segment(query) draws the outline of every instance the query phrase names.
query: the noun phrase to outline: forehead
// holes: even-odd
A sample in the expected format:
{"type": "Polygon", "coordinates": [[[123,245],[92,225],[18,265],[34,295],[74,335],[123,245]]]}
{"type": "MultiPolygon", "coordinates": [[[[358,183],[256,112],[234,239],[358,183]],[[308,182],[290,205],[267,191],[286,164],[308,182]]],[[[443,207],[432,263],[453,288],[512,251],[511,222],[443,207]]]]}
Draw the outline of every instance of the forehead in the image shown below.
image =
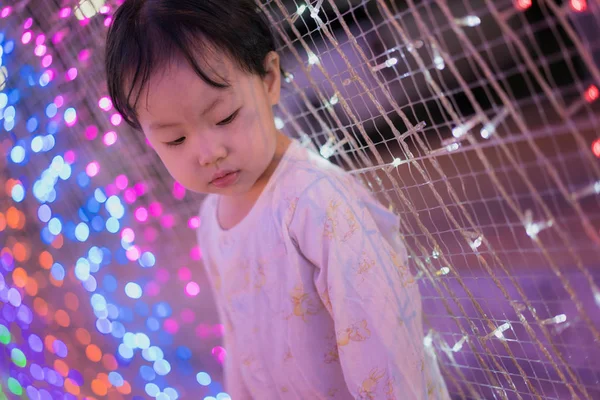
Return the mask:
{"type": "Polygon", "coordinates": [[[225,89],[215,87],[204,81],[189,62],[181,58],[175,59],[165,64],[162,68],[158,68],[150,78],[141,91],[136,110],[141,117],[145,114],[164,114],[174,109],[181,111],[193,106],[196,110],[199,105],[214,101],[217,97],[227,97],[228,93],[234,92],[243,78],[241,71],[226,57],[212,57],[206,60],[199,60],[198,65],[209,78],[220,83],[226,83],[230,86],[225,89]]]}

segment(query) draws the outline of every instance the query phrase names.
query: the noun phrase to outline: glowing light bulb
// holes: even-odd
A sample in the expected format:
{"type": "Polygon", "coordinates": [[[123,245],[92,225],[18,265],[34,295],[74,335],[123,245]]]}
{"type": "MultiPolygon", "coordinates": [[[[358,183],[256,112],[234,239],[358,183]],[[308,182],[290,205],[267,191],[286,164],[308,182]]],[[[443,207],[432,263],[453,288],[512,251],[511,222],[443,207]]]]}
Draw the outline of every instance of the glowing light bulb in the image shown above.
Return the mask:
{"type": "Polygon", "coordinates": [[[591,103],[597,100],[600,96],[600,90],[594,85],[590,85],[586,90],[584,94],[584,96],[585,100],[589,103],[591,103]]]}
{"type": "Polygon", "coordinates": [[[481,21],[479,17],[477,16],[471,15],[466,16],[466,17],[459,19],[456,20],[456,24],[469,27],[474,27],[480,25],[481,21]]]}
{"type": "Polygon", "coordinates": [[[528,9],[532,6],[532,0],[515,0],[514,4],[516,9],[519,11],[524,11],[528,9]]]}
{"type": "Polygon", "coordinates": [[[591,148],[593,153],[596,157],[600,158],[600,139],[596,139],[592,144],[591,148]]]}
{"type": "Polygon", "coordinates": [[[570,7],[573,11],[578,12],[584,12],[588,9],[587,0],[571,0],[570,3],[570,7]]]}

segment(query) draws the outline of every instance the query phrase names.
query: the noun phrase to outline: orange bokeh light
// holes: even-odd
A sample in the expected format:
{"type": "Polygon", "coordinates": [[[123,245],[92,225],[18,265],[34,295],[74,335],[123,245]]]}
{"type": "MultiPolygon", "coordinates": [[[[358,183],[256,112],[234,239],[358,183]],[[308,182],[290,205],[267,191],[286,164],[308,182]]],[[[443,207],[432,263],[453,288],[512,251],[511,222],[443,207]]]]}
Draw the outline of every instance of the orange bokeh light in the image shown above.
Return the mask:
{"type": "Polygon", "coordinates": [[[70,318],[66,311],[62,310],[57,310],[54,317],[58,325],[62,327],[68,327],[70,324],[70,318]]]}
{"type": "Polygon", "coordinates": [[[62,287],[62,286],[64,282],[63,280],[59,280],[55,279],[51,274],[49,277],[49,279],[50,283],[54,286],[58,287],[62,287]]]}
{"type": "Polygon", "coordinates": [[[13,253],[16,260],[20,262],[23,262],[29,259],[29,250],[27,245],[21,242],[17,242],[13,247],[13,253]]]}
{"type": "Polygon", "coordinates": [[[117,390],[118,392],[126,395],[131,393],[131,387],[128,381],[124,381],[122,386],[117,387],[117,390]]]}
{"type": "Polygon", "coordinates": [[[53,354],[54,354],[53,346],[54,342],[57,339],[52,335],[47,335],[44,340],[44,343],[47,350],[53,354]]]}
{"type": "Polygon", "coordinates": [[[87,346],[86,351],[86,355],[88,359],[94,362],[99,362],[102,358],[102,353],[99,347],[93,344],[91,344],[87,346]]]}
{"type": "Polygon", "coordinates": [[[66,308],[71,309],[69,310],[76,311],[79,307],[79,301],[76,295],[72,292],[67,292],[64,299],[66,308]]]}
{"type": "Polygon", "coordinates": [[[47,251],[43,251],[40,255],[39,258],[39,262],[41,267],[45,269],[50,269],[54,263],[52,255],[47,251]]]}
{"type": "Polygon", "coordinates": [[[79,395],[80,391],[80,387],[71,379],[67,378],[64,383],[64,387],[66,391],[74,395],[79,395]]]}
{"type": "Polygon", "coordinates": [[[54,368],[61,376],[66,377],[68,376],[69,370],[70,370],[68,366],[63,360],[58,359],[54,361],[54,368]]]}
{"type": "Polygon", "coordinates": [[[111,354],[107,353],[103,356],[103,357],[102,361],[104,366],[107,370],[112,371],[116,370],[118,366],[116,358],[111,354]]]}
{"type": "Polygon", "coordinates": [[[14,270],[12,274],[13,282],[17,287],[22,288],[26,286],[27,281],[28,277],[26,271],[22,268],[19,267],[14,270]]]}
{"type": "Polygon", "coordinates": [[[89,345],[91,341],[91,337],[89,332],[86,329],[82,328],[78,328],[76,331],[76,337],[79,342],[83,345],[89,345]]]}
{"type": "Polygon", "coordinates": [[[100,380],[102,382],[109,387],[112,387],[112,385],[110,382],[108,374],[104,373],[98,373],[96,379],[100,380]]]}
{"type": "Polygon", "coordinates": [[[19,223],[20,212],[14,207],[10,207],[7,211],[6,216],[7,222],[9,227],[14,229],[18,227],[19,223]]]}
{"type": "Polygon", "coordinates": [[[62,248],[64,244],[64,238],[62,234],[57,235],[51,244],[51,245],[53,248],[58,249],[62,248]]]}
{"type": "Polygon", "coordinates": [[[104,396],[108,393],[108,388],[106,384],[102,381],[98,379],[94,379],[91,383],[91,388],[94,393],[95,394],[99,396],[104,396]]]}
{"type": "Polygon", "coordinates": [[[25,290],[28,295],[33,297],[37,295],[38,291],[38,285],[37,281],[33,278],[29,277],[31,278],[28,278],[25,286],[25,290]]]}
{"type": "Polygon", "coordinates": [[[45,300],[39,297],[38,297],[34,299],[34,309],[38,315],[42,316],[46,316],[48,313],[48,305],[45,300]]]}

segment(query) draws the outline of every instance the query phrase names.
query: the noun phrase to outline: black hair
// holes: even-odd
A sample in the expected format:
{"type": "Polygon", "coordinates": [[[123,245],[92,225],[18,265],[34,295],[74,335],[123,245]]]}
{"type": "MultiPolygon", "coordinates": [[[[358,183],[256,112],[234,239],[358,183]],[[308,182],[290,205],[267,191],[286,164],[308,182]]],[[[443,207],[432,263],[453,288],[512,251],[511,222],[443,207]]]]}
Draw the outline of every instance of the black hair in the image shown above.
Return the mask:
{"type": "Polygon", "coordinates": [[[141,92],[154,72],[179,56],[187,61],[203,81],[216,88],[228,88],[230,83],[216,81],[203,72],[197,57],[205,58],[206,52],[216,49],[223,52],[243,71],[263,77],[268,73],[263,67],[266,55],[271,51],[275,51],[277,44],[267,19],[257,6],[254,0],[126,0],[115,12],[106,42],[105,63],[108,91],[115,108],[129,125],[136,129],[141,129],[137,116],[136,109],[141,92]]]}

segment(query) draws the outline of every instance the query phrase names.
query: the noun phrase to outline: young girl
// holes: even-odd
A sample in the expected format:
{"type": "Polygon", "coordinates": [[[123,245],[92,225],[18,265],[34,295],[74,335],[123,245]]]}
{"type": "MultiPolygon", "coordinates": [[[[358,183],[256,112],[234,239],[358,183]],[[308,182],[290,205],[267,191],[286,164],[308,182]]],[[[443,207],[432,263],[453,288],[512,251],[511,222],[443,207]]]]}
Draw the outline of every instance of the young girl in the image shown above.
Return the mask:
{"type": "Polygon", "coordinates": [[[272,108],[279,101],[281,77],[279,59],[270,29],[253,0],[126,0],[116,13],[107,40],[106,62],[109,92],[115,106],[129,124],[144,133],[172,176],[190,190],[208,194],[200,213],[202,223],[198,236],[225,330],[225,387],[233,399],[449,399],[448,393],[432,354],[424,348],[419,290],[406,265],[406,251],[398,236],[399,218],[385,209],[350,175],[276,130],[272,108]]]}

